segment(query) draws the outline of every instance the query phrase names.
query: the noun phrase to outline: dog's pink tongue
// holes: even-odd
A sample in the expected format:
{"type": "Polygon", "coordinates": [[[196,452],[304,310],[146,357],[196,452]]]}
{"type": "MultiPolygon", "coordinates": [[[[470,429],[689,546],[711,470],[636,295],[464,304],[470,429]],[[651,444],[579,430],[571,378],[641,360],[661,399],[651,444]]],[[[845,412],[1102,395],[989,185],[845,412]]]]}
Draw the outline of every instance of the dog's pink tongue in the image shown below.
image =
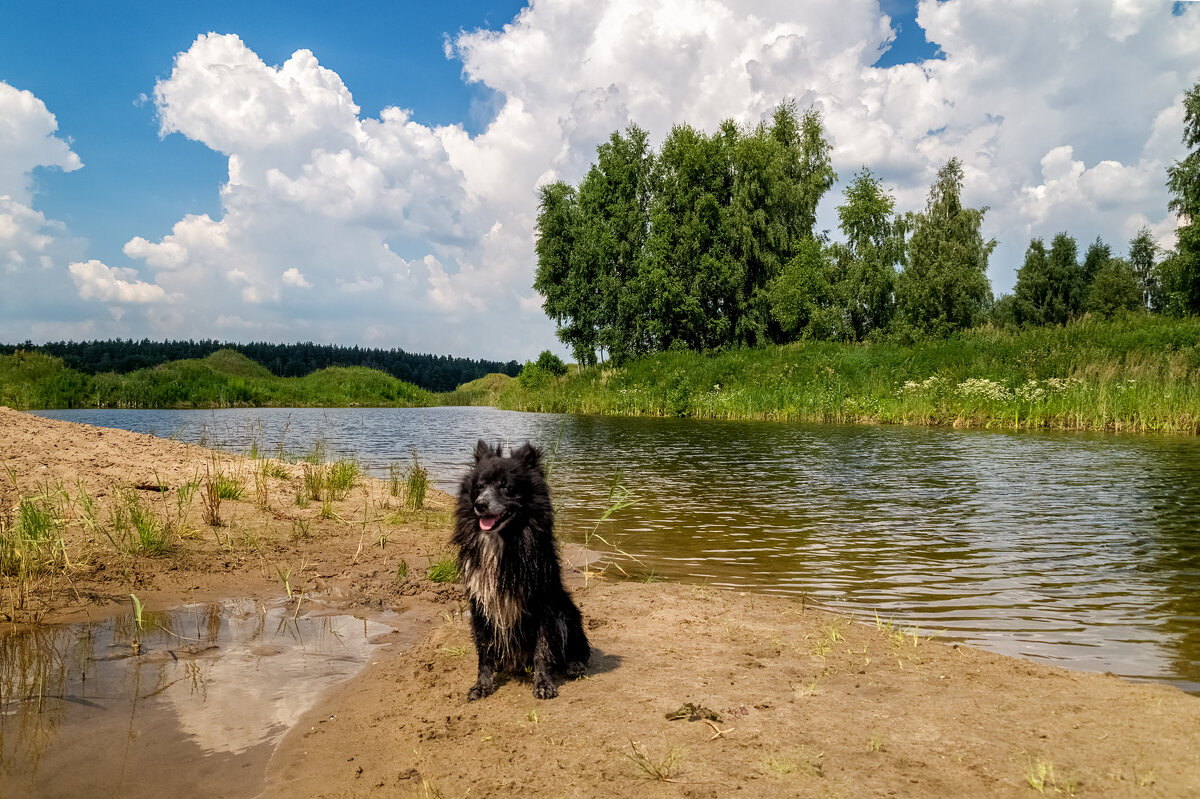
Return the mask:
{"type": "Polygon", "coordinates": [[[482,530],[487,531],[491,530],[497,522],[499,517],[495,516],[485,516],[479,518],[479,525],[482,530]]]}

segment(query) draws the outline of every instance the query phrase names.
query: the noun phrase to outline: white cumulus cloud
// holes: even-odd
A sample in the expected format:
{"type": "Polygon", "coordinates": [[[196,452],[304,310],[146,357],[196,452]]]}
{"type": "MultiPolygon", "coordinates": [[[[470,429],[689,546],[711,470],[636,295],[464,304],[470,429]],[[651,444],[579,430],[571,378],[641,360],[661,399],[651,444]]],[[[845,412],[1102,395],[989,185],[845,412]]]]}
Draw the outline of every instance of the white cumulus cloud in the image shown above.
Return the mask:
{"type": "Polygon", "coordinates": [[[85,299],[94,299],[104,302],[129,303],[145,303],[158,302],[165,299],[166,294],[160,286],[140,281],[135,269],[109,267],[98,260],[93,259],[85,262],[76,262],[69,265],[69,271],[79,291],[80,296],[85,299]]]}
{"type": "Polygon", "coordinates": [[[552,180],[579,181],[606,136],[634,121],[659,141],[682,120],[711,131],[723,118],[754,125],[786,97],[823,111],[841,181],[822,203],[819,225],[836,228],[835,208],[853,172],[865,164],[886,180],[902,210],[919,210],[935,172],[952,155],[964,160],[967,203],[990,206],[986,232],[1001,241],[990,272],[998,290],[1010,288],[1028,238],[1067,230],[1083,243],[1101,235],[1120,252],[1136,223],[1170,236],[1163,172],[1180,155],[1178,98],[1200,75],[1200,13],[1190,9],[1175,17],[1168,2],[1061,2],[921,1],[917,21],[945,58],[881,69],[871,66],[895,36],[875,0],[819,0],[803,3],[730,0],[562,0],[534,3],[501,29],[463,32],[447,41],[447,53],[462,62],[463,76],[494,91],[496,116],[475,136],[460,125],[425,126],[405,107],[406,86],[397,86],[393,106],[365,119],[345,82],[308,50],[298,50],[281,65],[268,65],[235,35],[205,34],[177,57],[172,71],[153,90],[162,133],[198,140],[229,159],[220,217],[187,216],[156,240],[151,230],[129,240],[124,252],[157,271],[154,285],[189,302],[164,305],[156,323],[181,335],[205,335],[207,318],[286,332],[283,337],[359,341],[491,357],[529,357],[552,344],[552,327],[531,295],[537,186],[552,180]]]}

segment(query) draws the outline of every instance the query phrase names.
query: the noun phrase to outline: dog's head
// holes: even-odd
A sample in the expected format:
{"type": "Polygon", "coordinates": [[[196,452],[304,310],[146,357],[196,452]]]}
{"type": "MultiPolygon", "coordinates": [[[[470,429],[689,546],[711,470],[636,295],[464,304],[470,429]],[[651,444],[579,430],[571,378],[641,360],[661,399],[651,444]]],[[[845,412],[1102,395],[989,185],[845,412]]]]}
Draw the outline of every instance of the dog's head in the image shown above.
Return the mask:
{"type": "Polygon", "coordinates": [[[530,512],[533,506],[541,503],[548,493],[541,461],[541,451],[528,443],[513,451],[511,457],[504,457],[500,446],[492,447],[480,439],[474,451],[474,467],[463,481],[459,499],[459,517],[467,516],[481,531],[499,530],[513,517],[530,512]]]}

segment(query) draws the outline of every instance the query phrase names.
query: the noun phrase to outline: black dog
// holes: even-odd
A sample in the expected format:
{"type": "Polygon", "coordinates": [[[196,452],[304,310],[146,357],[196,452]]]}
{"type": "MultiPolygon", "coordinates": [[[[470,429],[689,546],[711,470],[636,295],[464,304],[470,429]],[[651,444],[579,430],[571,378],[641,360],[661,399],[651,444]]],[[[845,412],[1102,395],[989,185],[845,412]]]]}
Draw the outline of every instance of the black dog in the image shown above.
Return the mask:
{"type": "Polygon", "coordinates": [[[506,670],[517,675],[532,665],[533,696],[548,700],[559,694],[551,672],[561,672],[571,677],[582,676],[591,655],[580,612],[563,586],[553,531],[553,510],[539,450],[527,443],[507,457],[480,440],[474,452],[475,466],[463,479],[457,500],[454,542],[459,549],[458,563],[470,605],[474,640],[478,655],[478,679],[467,695],[470,702],[495,692],[494,671],[506,670]]]}

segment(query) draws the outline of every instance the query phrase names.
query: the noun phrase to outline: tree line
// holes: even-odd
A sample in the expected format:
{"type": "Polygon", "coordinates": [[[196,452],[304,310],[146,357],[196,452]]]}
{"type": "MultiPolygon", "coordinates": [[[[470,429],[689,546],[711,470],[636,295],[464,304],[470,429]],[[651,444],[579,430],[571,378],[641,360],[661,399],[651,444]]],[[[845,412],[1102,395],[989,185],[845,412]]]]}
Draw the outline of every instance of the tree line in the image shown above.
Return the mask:
{"type": "Polygon", "coordinates": [[[995,300],[985,271],[996,242],[981,234],[986,209],[962,205],[963,164],[953,157],[938,170],[923,211],[897,213],[894,198],[865,165],[847,186],[837,212],[843,242],[815,229],[816,206],[837,180],[820,113],[811,108],[801,114],[793,101],[780,104],[769,121],[747,129],[727,120],[712,134],[682,123],[673,127],[657,151],[651,149],[647,132],[633,123],[597,147],[597,159],[577,187],[560,181],[540,188],[537,224],[535,289],[544,296],[544,309],[581,366],[608,358],[620,362],[653,352],[675,349],[709,351],[802,339],[857,341],[887,337],[900,340],[941,337],[985,323],[1031,325],[1058,324],[1085,313],[1110,315],[1124,311],[1192,315],[1200,312],[1200,82],[1185,95],[1185,143],[1192,152],[1167,170],[1171,204],[1182,223],[1175,251],[1160,253],[1147,230],[1139,231],[1123,259],[1097,238],[1080,261],[1075,240],[1061,232],[1048,249],[1039,238],[1031,242],[1013,294],[995,300]]]}
{"type": "Polygon", "coordinates": [[[515,360],[504,362],[412,353],[399,349],[364,348],[312,343],[276,344],[265,342],[239,343],[219,342],[213,339],[165,341],[111,339],[113,340],[52,342],[37,346],[28,341],[20,345],[0,347],[0,351],[39,350],[60,358],[67,367],[91,375],[109,372],[123,374],[177,360],[202,358],[222,349],[233,349],[261,364],[278,377],[300,377],[330,366],[362,366],[379,370],[432,392],[448,392],[461,384],[494,372],[516,376],[522,366],[515,360]]]}

